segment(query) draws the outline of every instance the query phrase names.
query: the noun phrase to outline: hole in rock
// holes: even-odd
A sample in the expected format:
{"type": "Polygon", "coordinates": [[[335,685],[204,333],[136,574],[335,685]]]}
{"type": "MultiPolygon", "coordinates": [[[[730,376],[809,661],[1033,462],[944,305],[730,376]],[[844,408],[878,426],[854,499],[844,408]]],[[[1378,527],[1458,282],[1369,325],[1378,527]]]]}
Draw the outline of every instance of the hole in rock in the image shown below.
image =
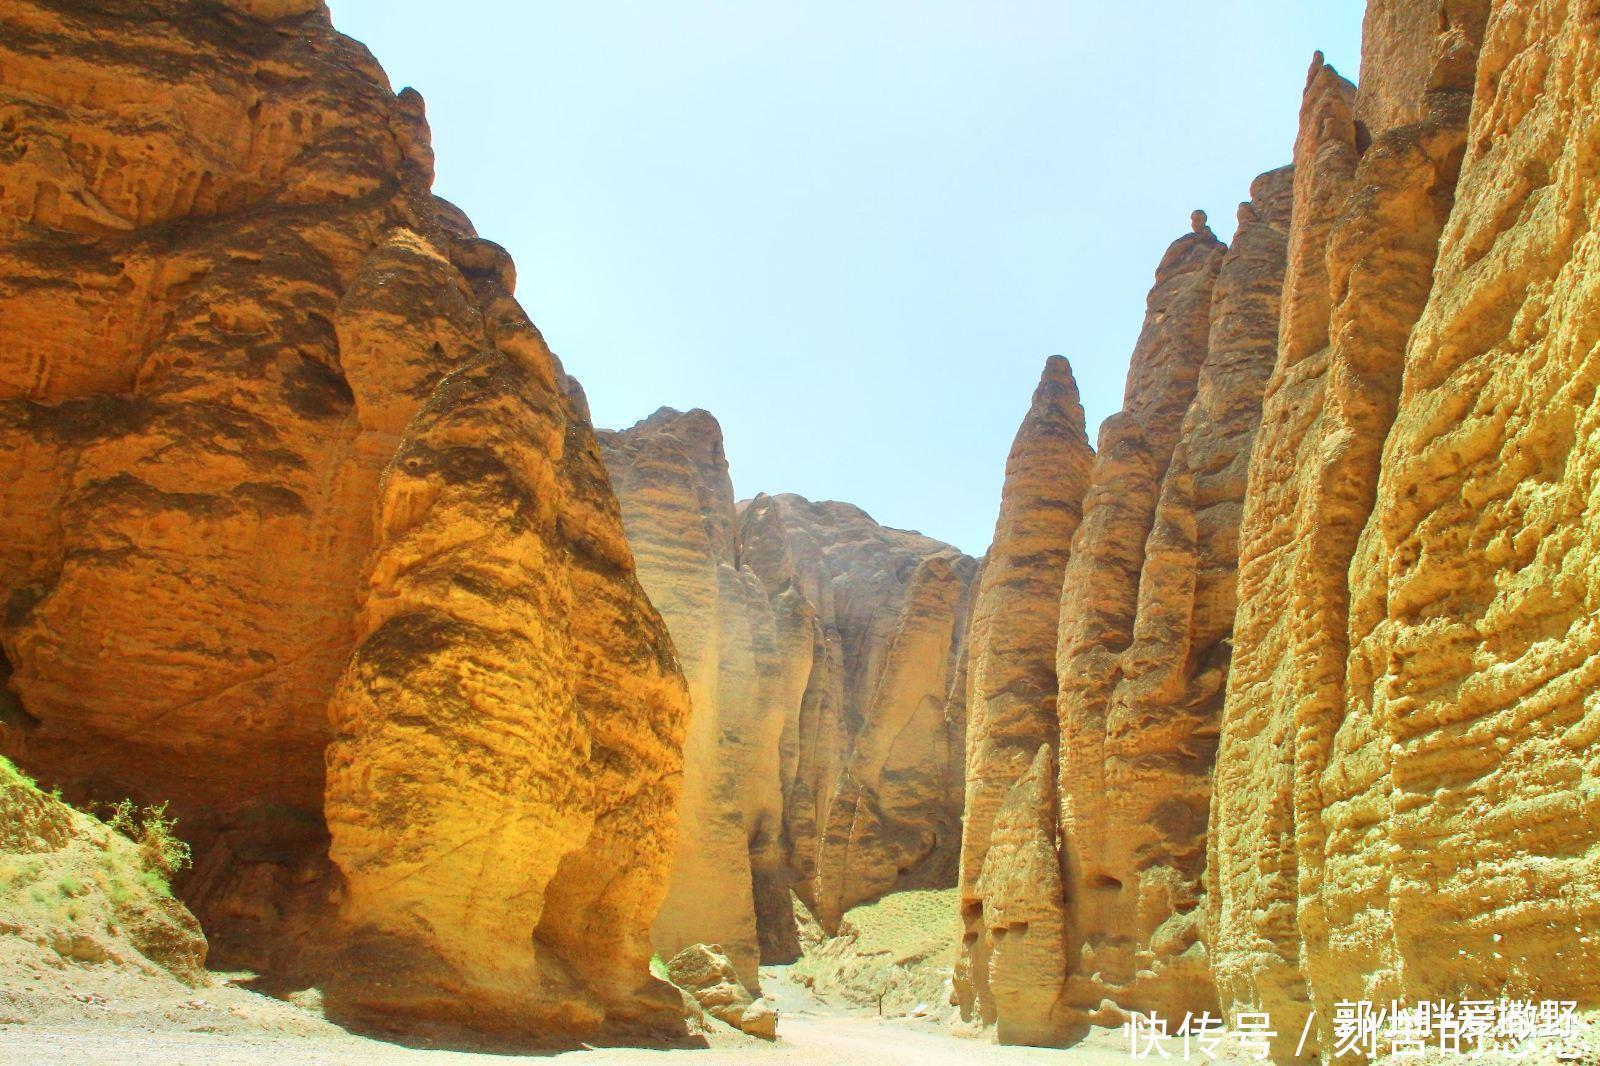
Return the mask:
{"type": "Polygon", "coordinates": [[[12,691],[9,684],[13,673],[13,668],[3,649],[0,647],[0,727],[28,731],[34,729],[39,724],[38,720],[28,713],[19,696],[12,691]]]}

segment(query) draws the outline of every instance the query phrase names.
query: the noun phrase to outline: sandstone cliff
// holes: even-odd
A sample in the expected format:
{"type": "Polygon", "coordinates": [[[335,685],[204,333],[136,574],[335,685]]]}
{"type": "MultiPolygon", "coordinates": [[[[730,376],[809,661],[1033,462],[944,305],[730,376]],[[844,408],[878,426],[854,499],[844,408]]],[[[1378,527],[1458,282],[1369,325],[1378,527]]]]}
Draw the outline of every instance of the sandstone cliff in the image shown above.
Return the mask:
{"type": "Polygon", "coordinates": [[[1196,273],[1190,290],[1164,302],[1160,272],[1147,325],[1130,370],[1129,433],[1114,428],[1100,456],[1063,590],[1061,659],[1062,829],[1070,908],[1068,1006],[1081,1014],[1094,1014],[1107,999],[1125,1010],[1158,1003],[1181,1015],[1216,1007],[1201,937],[1200,908],[1214,757],[1234,615],[1238,526],[1251,447],[1274,356],[1290,206],[1290,170],[1259,176],[1239,211],[1233,243],[1196,273]],[[1187,407],[1178,420],[1132,391],[1144,370],[1146,389],[1187,407]]]}
{"type": "Polygon", "coordinates": [[[682,826],[669,893],[653,935],[664,958],[694,943],[719,943],[748,988],[757,988],[757,963],[793,961],[800,951],[789,893],[796,890],[833,929],[845,909],[894,889],[950,883],[959,828],[960,739],[952,740],[944,716],[964,627],[975,562],[939,541],[881,526],[854,506],[763,495],[736,507],[720,428],[710,413],[664,409],[625,431],[602,433],[600,439],[645,587],[667,621],[682,659],[694,704],[686,753],[682,826]]]}
{"type": "Polygon", "coordinates": [[[1230,650],[1239,519],[1251,446],[1273,360],[1290,209],[1290,170],[1257,178],[1230,248],[1217,241],[1197,211],[1191,232],[1172,244],[1160,264],[1130,368],[1124,411],[1105,421],[1097,453],[1089,453],[1075,396],[1054,419],[1075,432],[1040,433],[1029,426],[1053,413],[1039,402],[1051,380],[1050,368],[1009,462],[1006,495],[973,621],[963,908],[966,933],[956,984],[966,1018],[995,1027],[1000,1040],[1045,1044],[1063,1041],[1086,1022],[1114,1023],[1129,1010],[1216,1010],[1217,1000],[1205,956],[1203,892],[1212,765],[1230,650]]]}
{"type": "Polygon", "coordinates": [[[779,888],[781,906],[788,908],[787,880],[773,876],[783,864],[780,746],[788,720],[797,714],[812,649],[810,606],[791,589],[795,610],[780,614],[756,574],[739,560],[738,521],[720,427],[708,412],[662,410],[626,431],[601,433],[603,452],[645,588],[671,630],[689,687],[693,712],[686,744],[680,830],[668,895],[653,930],[660,956],[670,959],[691,944],[718,943],[748,988],[758,988],[757,966],[763,953],[757,936],[756,892],[779,888]]]}
{"type": "MultiPolygon", "coordinates": [[[[1058,741],[1055,657],[1061,586],[1093,460],[1075,380],[1065,358],[1049,359],[1008,457],[999,518],[979,583],[968,633],[965,690],[953,705],[965,713],[965,818],[960,865],[963,942],[954,982],[964,1016],[992,1025],[1001,1014],[990,987],[990,957],[1003,937],[1014,946],[1004,984],[1030,983],[1054,999],[1065,963],[1057,872],[1054,897],[1032,909],[1054,908],[1053,923],[1042,927],[998,904],[982,886],[1014,882],[1020,873],[999,870],[1004,858],[986,865],[996,814],[1042,751],[1054,752],[1058,741]],[[1023,936],[1035,942],[1054,937],[1054,943],[1019,954],[1014,945],[1023,936]],[[1038,968],[1028,973],[1021,967],[1036,961],[1038,968]]],[[[1055,849],[1054,769],[1038,771],[1025,790],[1050,796],[1048,847],[1055,849]]],[[[1008,1019],[1008,1034],[1019,1024],[1051,1026],[1047,1001],[1043,1019],[1008,1019]]],[[[1019,797],[1016,804],[1028,812],[1027,801],[1019,797]]]]}
{"type": "Polygon", "coordinates": [[[337,1009],[545,1034],[640,1022],[676,1025],[674,1001],[648,974],[648,928],[666,884],[687,700],[669,638],[639,586],[582,401],[514,299],[510,259],[430,192],[432,158],[420,96],[393,92],[367,51],[334,31],[317,0],[119,3],[5,0],[0,7],[0,589],[0,646],[14,701],[3,726],[4,746],[24,767],[75,797],[169,801],[195,849],[196,869],[181,887],[227,963],[273,968],[325,947],[351,979],[329,993],[337,1009]]]}
{"type": "Polygon", "coordinates": [[[934,538],[881,526],[855,506],[785,495],[755,497],[741,509],[741,537],[751,563],[771,595],[792,583],[815,608],[813,664],[791,732],[786,732],[783,780],[786,854],[796,890],[828,934],[835,933],[844,911],[892,890],[953,885],[960,838],[959,776],[964,754],[947,727],[945,709],[956,674],[977,562],[934,538]]]}
{"type": "MultiPolygon", "coordinates": [[[[1595,101],[1600,13],[1567,3],[1374,4],[1367,15],[1361,90],[1341,87],[1336,110],[1300,142],[1327,141],[1345,160],[1316,230],[1296,235],[1326,260],[1326,274],[1291,282],[1284,295],[1306,304],[1301,343],[1282,349],[1275,377],[1300,395],[1278,403],[1258,443],[1242,546],[1240,650],[1251,655],[1229,689],[1221,754],[1215,838],[1217,953],[1230,1004],[1311,1002],[1321,1017],[1337,998],[1511,993],[1596,1001],[1600,986],[1585,940],[1594,909],[1591,791],[1596,593],[1593,530],[1593,391],[1600,379],[1593,334],[1600,308],[1594,273],[1595,101]],[[1273,841],[1271,878],[1257,875],[1262,839],[1273,841]]],[[[1306,111],[1320,105],[1330,75],[1314,66],[1306,111]]]]}

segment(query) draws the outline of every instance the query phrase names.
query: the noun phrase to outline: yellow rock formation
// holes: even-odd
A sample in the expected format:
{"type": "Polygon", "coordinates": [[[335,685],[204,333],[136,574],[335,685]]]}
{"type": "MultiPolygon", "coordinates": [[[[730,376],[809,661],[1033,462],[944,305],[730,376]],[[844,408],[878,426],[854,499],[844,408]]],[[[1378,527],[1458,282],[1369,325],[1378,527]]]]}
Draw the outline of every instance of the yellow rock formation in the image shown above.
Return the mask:
{"type": "Polygon", "coordinates": [[[757,989],[757,963],[792,962],[800,952],[789,891],[798,891],[833,929],[845,909],[891,890],[950,882],[959,827],[960,742],[944,721],[976,563],[936,540],[880,526],[854,506],[763,495],[736,507],[719,425],[708,412],[662,410],[629,429],[600,436],[644,585],[671,629],[690,686],[693,710],[686,752],[682,822],[670,892],[653,934],[664,958],[696,943],[718,943],[748,988],[757,989]]]}
{"type": "Polygon", "coordinates": [[[227,965],[336,964],[348,978],[329,993],[335,1009],[543,1034],[637,1024],[680,1028],[675,997],[648,974],[648,928],[666,885],[688,700],[668,636],[639,586],[581,398],[513,299],[510,260],[430,191],[433,161],[420,96],[394,93],[366,49],[332,30],[323,4],[305,0],[99,5],[59,0],[0,2],[0,593],[0,645],[14,698],[2,742],[24,767],[74,797],[168,801],[196,850],[196,870],[181,886],[227,965]]]}
{"type": "Polygon", "coordinates": [[[662,410],[628,430],[600,435],[604,454],[645,588],[671,630],[689,686],[692,711],[685,751],[683,799],[670,889],[652,934],[661,957],[671,959],[691,944],[717,943],[747,988],[756,989],[762,952],[757,933],[754,868],[788,900],[788,883],[771,872],[783,866],[780,745],[788,719],[797,714],[812,645],[810,615],[803,600],[783,620],[786,631],[798,629],[802,638],[779,651],[780,618],[755,572],[739,562],[738,522],[720,428],[709,412],[662,410]]]}

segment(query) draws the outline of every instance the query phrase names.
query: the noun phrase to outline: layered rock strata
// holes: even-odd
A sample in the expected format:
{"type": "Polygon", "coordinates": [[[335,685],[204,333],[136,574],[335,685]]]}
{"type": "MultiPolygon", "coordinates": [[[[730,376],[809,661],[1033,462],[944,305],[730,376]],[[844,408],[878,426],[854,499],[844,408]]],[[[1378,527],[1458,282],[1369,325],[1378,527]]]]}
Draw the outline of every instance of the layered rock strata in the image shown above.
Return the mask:
{"type": "Polygon", "coordinates": [[[347,979],[328,988],[334,1010],[550,1035],[624,1024],[681,1025],[671,991],[648,975],[648,928],[666,885],[687,700],[669,637],[640,588],[581,399],[513,298],[510,259],[429,191],[433,161],[420,96],[394,93],[367,51],[333,30],[320,2],[89,4],[67,0],[8,0],[0,12],[0,426],[0,643],[13,697],[2,739],[21,765],[76,798],[168,801],[195,849],[196,870],[181,887],[227,963],[276,967],[327,950],[347,979]]]}
{"type": "Polygon", "coordinates": [[[1202,212],[1162,258],[1130,369],[1124,410],[1106,421],[1092,462],[1074,401],[1071,444],[1042,449],[1028,478],[1008,471],[1006,498],[973,621],[963,913],[967,929],[956,987],[969,1020],[994,1025],[1001,1040],[1048,1045],[1066,1040],[1087,1022],[1113,1023],[1132,1010],[1217,1010],[1202,937],[1211,773],[1230,651],[1239,522],[1251,446],[1275,353],[1291,200],[1291,171],[1287,168],[1257,178],[1230,248],[1212,236],[1202,212]],[[1039,510],[1030,535],[1018,538],[1010,511],[1039,510]],[[999,591],[995,610],[985,607],[991,581],[999,591]]]}
{"type": "Polygon", "coordinates": [[[1062,819],[1071,967],[1065,1000],[1075,1015],[1110,1021],[1098,1012],[1107,1001],[1126,1011],[1161,1007],[1194,1015],[1217,1006],[1200,935],[1212,769],[1231,647],[1236,585],[1237,537],[1251,447],[1275,353],[1291,200],[1291,171],[1286,168],[1259,176],[1240,208],[1233,242],[1166,300],[1160,272],[1147,325],[1130,371],[1129,428],[1103,429],[1095,477],[1063,587],[1061,651],[1062,819]],[[1131,388],[1143,370],[1148,382],[1138,394],[1131,388]]]}
{"type": "MultiPolygon", "coordinates": [[[[1023,872],[1001,871],[1017,850],[987,862],[997,813],[1042,751],[1054,752],[1058,740],[1055,657],[1062,580],[1081,513],[1092,460],[1076,383],[1066,359],[1050,358],[1008,456],[999,519],[978,586],[967,636],[965,677],[959,678],[951,718],[964,714],[965,760],[965,819],[960,866],[963,941],[954,981],[964,1016],[993,1025],[1001,1015],[989,983],[990,958],[1003,937],[1019,938],[1018,922],[1034,942],[1057,938],[1053,951],[1038,947],[1012,955],[1003,983],[1029,982],[1057,997],[1065,959],[1057,873],[1053,925],[1028,926],[1035,919],[988,896],[994,885],[1014,882],[1023,872]],[[1019,967],[1037,962],[1038,970],[1024,974],[1019,967]]],[[[1049,846],[1054,852],[1054,768],[1026,786],[1028,794],[1044,788],[1051,798],[1049,846]]],[[[1023,811],[1033,810],[1021,796],[1017,801],[1023,811]]]]}

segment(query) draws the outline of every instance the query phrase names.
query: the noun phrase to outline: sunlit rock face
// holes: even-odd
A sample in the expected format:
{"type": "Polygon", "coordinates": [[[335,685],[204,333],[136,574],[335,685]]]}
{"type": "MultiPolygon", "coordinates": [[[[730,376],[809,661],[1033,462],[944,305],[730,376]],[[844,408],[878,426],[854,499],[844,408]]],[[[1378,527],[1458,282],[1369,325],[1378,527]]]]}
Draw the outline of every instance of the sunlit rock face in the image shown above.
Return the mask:
{"type": "Polygon", "coordinates": [[[969,638],[967,805],[962,867],[964,942],[954,984],[965,1015],[1009,1042],[1047,1044],[1066,1042],[1087,1022],[1113,1023],[1134,1009],[1218,1009],[1202,937],[1211,778],[1233,623],[1237,536],[1251,447],[1277,348],[1278,317],[1289,225],[1292,171],[1262,174],[1241,206],[1232,247],[1217,241],[1201,212],[1161,260],[1130,369],[1125,409],[1103,424],[1098,451],[1091,451],[1066,363],[1052,360],[1013,449],[996,537],[985,567],[969,638]]]}
{"type": "Polygon", "coordinates": [[[914,533],[885,528],[852,506],[762,495],[736,506],[720,428],[709,412],[662,410],[627,430],[602,433],[601,443],[645,587],[670,626],[690,686],[693,710],[686,751],[684,801],[671,890],[654,930],[663,958],[695,943],[719,943],[747,986],[756,987],[758,962],[793,961],[799,950],[789,892],[796,891],[831,928],[848,908],[894,889],[952,883],[960,820],[961,739],[945,716],[955,682],[976,562],[947,545],[914,533]]]}
{"type": "Polygon", "coordinates": [[[969,936],[974,1012],[1011,1040],[1058,1041],[1083,1022],[1114,1022],[1136,1009],[1180,1020],[1185,1012],[1269,1010],[1287,1062],[1314,1012],[1304,1054],[1328,1054],[1335,1002],[1510,995],[1600,1001],[1600,983],[1587,948],[1597,836],[1592,807],[1596,637],[1595,390],[1599,383],[1595,118],[1600,13],[1581,5],[1423,2],[1369,4],[1360,90],[1316,57],[1306,83],[1293,169],[1262,175],[1226,252],[1202,233],[1181,239],[1164,261],[1132,368],[1126,410],[1106,423],[1063,578],[1058,655],[1059,825],[1026,811],[1047,776],[1030,770],[1005,803],[1007,846],[969,936]],[[1011,1030],[996,968],[1017,929],[1033,958],[1064,915],[1062,996],[1012,996],[1011,1030]],[[1060,873],[1035,859],[1053,831],[1060,873]],[[1001,905],[1025,915],[997,937],[1001,905]],[[1018,905],[1017,869],[1039,886],[1018,905]]]}
{"type": "Polygon", "coordinates": [[[1230,651],[1239,522],[1251,445],[1275,353],[1290,204],[1290,171],[1262,174],[1239,209],[1232,245],[1225,248],[1201,226],[1174,244],[1158,270],[1143,330],[1132,360],[1125,410],[1104,425],[1084,514],[1063,583],[1059,650],[1060,809],[1068,942],[1064,1003],[1071,1023],[1115,1021],[1126,1010],[1200,1011],[1217,1007],[1200,932],[1211,773],[1230,651]]]}
{"type": "MultiPolygon", "coordinates": [[[[1449,641],[1411,636],[1417,655],[1384,642],[1440,626],[1447,616],[1488,638],[1452,606],[1397,596],[1420,556],[1462,573],[1460,595],[1501,580],[1483,545],[1497,537],[1562,536],[1521,531],[1478,490],[1452,489],[1459,512],[1428,519],[1434,546],[1403,538],[1391,513],[1406,512],[1425,485],[1428,499],[1463,472],[1453,446],[1428,444],[1428,433],[1454,438],[1437,419],[1450,405],[1489,403],[1477,378],[1429,388],[1437,337],[1458,314],[1475,323],[1484,312],[1465,308],[1483,289],[1452,264],[1451,235],[1480,225],[1487,191],[1458,200],[1472,186],[1461,169],[1472,148],[1473,85],[1483,94],[1485,72],[1475,69],[1485,38],[1486,4],[1391,4],[1369,8],[1360,91],[1317,61],[1308,80],[1296,157],[1299,168],[1283,337],[1253,466],[1241,544],[1241,597],[1213,815],[1213,951],[1225,1007],[1263,1004],[1298,1035],[1314,1007],[1325,1044],[1333,1001],[1350,996],[1385,998],[1432,988],[1504,990],[1492,950],[1450,928],[1434,905],[1413,902],[1443,892],[1453,870],[1477,867],[1472,838],[1491,802],[1517,802],[1518,775],[1475,765],[1456,735],[1477,715],[1508,743],[1519,735],[1492,699],[1474,710],[1451,691],[1496,662],[1487,644],[1449,665],[1449,641]],[[1433,944],[1408,957],[1402,913],[1429,927],[1433,944]],[[1470,980],[1462,970],[1462,949],[1472,957],[1470,980]],[[1453,795],[1418,803],[1443,787],[1453,795]],[[1418,460],[1449,453],[1449,463],[1418,460]]],[[[1510,901],[1455,895],[1461,921],[1486,928],[1510,901]]],[[[1514,344],[1497,351],[1508,368],[1545,356],[1514,344]]],[[[1518,142],[1519,166],[1548,167],[1531,142],[1518,142]]],[[[1502,419],[1494,449],[1521,447],[1502,419]]],[[[1518,573],[1540,565],[1531,557],[1500,562],[1518,573]]],[[[1507,622],[1537,645],[1525,616],[1507,622]]]]}
{"type": "Polygon", "coordinates": [[[335,1010],[515,1031],[588,1033],[606,1025],[679,1025],[648,971],[648,928],[666,886],[688,700],[667,632],[640,589],[581,397],[513,299],[510,259],[431,193],[432,155],[420,96],[394,92],[366,49],[334,31],[320,2],[96,3],[7,0],[0,8],[0,642],[10,689],[2,740],[21,765],[75,797],[167,802],[196,851],[196,868],[180,888],[212,937],[216,962],[265,968],[330,963],[351,979],[328,989],[335,1010]]]}
{"type": "Polygon", "coordinates": [[[786,725],[797,714],[810,664],[813,625],[810,604],[790,588],[770,601],[760,578],[738,558],[738,521],[720,427],[708,412],[662,410],[626,431],[602,433],[601,442],[645,589],[670,627],[689,686],[693,711],[685,751],[684,786],[670,891],[653,931],[663,959],[697,943],[719,944],[747,987],[758,988],[757,892],[778,894],[778,899],[759,901],[772,916],[789,903],[782,851],[780,749],[786,725]]]}
{"type": "Polygon", "coordinates": [[[1301,371],[1282,353],[1278,375],[1298,380],[1304,413],[1259,444],[1245,544],[1250,564],[1238,629],[1263,634],[1254,661],[1229,690],[1221,767],[1233,782],[1255,782],[1216,809],[1219,955],[1229,1003],[1310,1001],[1320,1014],[1338,998],[1512,993],[1596,1001],[1600,982],[1584,939],[1595,918],[1592,739],[1596,721],[1595,409],[1600,291],[1595,285],[1597,12],[1582,5],[1486,3],[1375,7],[1348,131],[1347,195],[1325,227],[1326,289],[1301,371]],[[1263,839],[1273,840],[1273,879],[1257,875],[1263,839]],[[1289,500],[1265,490],[1277,474],[1297,481],[1289,500]]]}

